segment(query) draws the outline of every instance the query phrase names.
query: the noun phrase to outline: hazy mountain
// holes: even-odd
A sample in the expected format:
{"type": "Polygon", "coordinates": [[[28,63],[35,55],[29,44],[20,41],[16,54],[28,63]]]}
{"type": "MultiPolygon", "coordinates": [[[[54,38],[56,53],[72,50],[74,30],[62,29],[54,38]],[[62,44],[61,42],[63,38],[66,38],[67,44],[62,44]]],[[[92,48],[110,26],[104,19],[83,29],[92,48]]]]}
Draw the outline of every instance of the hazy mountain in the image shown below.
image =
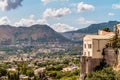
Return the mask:
{"type": "Polygon", "coordinates": [[[60,34],[55,31],[48,26],[46,25],[33,25],[29,27],[16,27],[8,25],[0,25],[0,43],[3,44],[13,44],[11,43],[17,44],[22,43],[27,44],[28,42],[31,43],[37,43],[52,42],[57,42],[61,43],[67,42],[71,41],[69,40],[68,39],[64,37],[60,34]]]}
{"type": "Polygon", "coordinates": [[[74,41],[81,41],[83,39],[84,35],[89,34],[94,34],[98,32],[98,30],[101,30],[105,28],[105,27],[109,27],[112,32],[113,30],[113,26],[118,23],[120,23],[120,22],[116,21],[108,21],[110,22],[105,22],[96,24],[92,24],[89,26],[85,28],[84,28],[74,31],[66,32],[62,34],[69,39],[73,40],[74,41]]]}

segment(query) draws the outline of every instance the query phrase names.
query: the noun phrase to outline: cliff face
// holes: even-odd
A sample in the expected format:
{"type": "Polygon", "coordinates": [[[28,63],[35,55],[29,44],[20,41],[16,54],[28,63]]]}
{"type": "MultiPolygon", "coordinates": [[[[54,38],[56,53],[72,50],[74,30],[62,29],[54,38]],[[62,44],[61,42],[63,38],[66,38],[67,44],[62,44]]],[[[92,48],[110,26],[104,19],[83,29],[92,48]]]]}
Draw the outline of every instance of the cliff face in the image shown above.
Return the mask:
{"type": "Polygon", "coordinates": [[[118,49],[119,53],[117,54],[116,54],[113,48],[104,48],[103,51],[103,58],[95,58],[84,56],[81,57],[81,68],[80,79],[78,80],[84,80],[85,76],[87,76],[87,74],[95,70],[98,70],[103,68],[107,65],[113,67],[114,70],[119,71],[120,70],[120,48],[119,51],[118,49]]]}
{"type": "Polygon", "coordinates": [[[116,56],[118,56],[115,52],[113,48],[105,48],[104,50],[104,54],[103,58],[104,58],[106,63],[110,66],[115,66],[116,60],[116,56]]]}

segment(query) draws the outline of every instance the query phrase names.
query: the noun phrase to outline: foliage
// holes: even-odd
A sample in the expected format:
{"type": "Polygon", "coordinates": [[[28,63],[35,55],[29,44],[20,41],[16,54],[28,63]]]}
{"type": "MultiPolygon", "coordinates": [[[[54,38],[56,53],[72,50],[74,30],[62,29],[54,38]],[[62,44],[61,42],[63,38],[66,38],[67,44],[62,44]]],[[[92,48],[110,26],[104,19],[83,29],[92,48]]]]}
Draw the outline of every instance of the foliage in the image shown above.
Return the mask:
{"type": "Polygon", "coordinates": [[[117,80],[116,77],[115,71],[113,71],[113,69],[109,67],[108,67],[106,68],[105,68],[101,70],[94,72],[89,73],[87,78],[84,80],[117,80]]]}
{"type": "Polygon", "coordinates": [[[113,37],[110,41],[109,47],[110,46],[113,48],[120,48],[120,39],[118,33],[119,35],[119,32],[117,26],[115,26],[115,35],[113,37]]]}
{"type": "Polygon", "coordinates": [[[66,72],[58,71],[53,70],[49,71],[46,70],[45,73],[47,75],[50,77],[51,77],[55,80],[59,80],[57,79],[62,80],[77,80],[80,73],[80,70],[78,69],[70,71],[66,72]]]}
{"type": "Polygon", "coordinates": [[[39,72],[37,76],[35,76],[35,80],[48,80],[48,78],[46,76],[43,72],[39,72]]]}
{"type": "Polygon", "coordinates": [[[13,71],[9,71],[7,75],[8,75],[8,79],[11,80],[19,80],[19,76],[18,72],[13,71]]]}
{"type": "Polygon", "coordinates": [[[103,31],[110,32],[110,28],[108,27],[107,27],[103,29],[103,31]]]}
{"type": "Polygon", "coordinates": [[[8,71],[4,68],[0,68],[0,78],[2,76],[6,76],[7,72],[8,71]]]}
{"type": "Polygon", "coordinates": [[[59,80],[78,80],[79,76],[75,76],[67,77],[66,76],[64,77],[59,80]]]}
{"type": "Polygon", "coordinates": [[[114,50],[116,59],[115,66],[118,64],[118,48],[120,48],[120,39],[118,33],[119,35],[119,31],[116,24],[115,26],[115,34],[111,40],[110,39],[110,43],[108,43],[108,46],[112,47],[114,50]]]}
{"type": "Polygon", "coordinates": [[[58,66],[60,65],[56,66],[50,66],[46,67],[46,70],[49,71],[58,71],[62,70],[63,66],[58,66]]]}
{"type": "Polygon", "coordinates": [[[34,75],[34,70],[30,68],[31,69],[27,69],[26,71],[26,75],[30,77],[33,77],[34,75]]]}

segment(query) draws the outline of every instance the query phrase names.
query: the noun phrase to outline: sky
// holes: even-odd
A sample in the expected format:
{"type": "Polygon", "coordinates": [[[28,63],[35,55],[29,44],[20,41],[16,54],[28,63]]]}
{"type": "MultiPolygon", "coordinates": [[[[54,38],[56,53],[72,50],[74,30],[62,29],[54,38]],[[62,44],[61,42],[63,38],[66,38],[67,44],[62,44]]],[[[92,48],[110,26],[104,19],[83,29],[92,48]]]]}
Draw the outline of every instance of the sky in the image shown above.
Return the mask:
{"type": "Polygon", "coordinates": [[[19,26],[23,26],[28,27],[35,24],[46,24],[48,25],[55,30],[59,32],[63,32],[80,29],[80,28],[84,28],[90,25],[90,24],[94,24],[99,23],[111,21],[120,21],[120,0],[0,0],[0,25],[8,25],[19,26]]]}

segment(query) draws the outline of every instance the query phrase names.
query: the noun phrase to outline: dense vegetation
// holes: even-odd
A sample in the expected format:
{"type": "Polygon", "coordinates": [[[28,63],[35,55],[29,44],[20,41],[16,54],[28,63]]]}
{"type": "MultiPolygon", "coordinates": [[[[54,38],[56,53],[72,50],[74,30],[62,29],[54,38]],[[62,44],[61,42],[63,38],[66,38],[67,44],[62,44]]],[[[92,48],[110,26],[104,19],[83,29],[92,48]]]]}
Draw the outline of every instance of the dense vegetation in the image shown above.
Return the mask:
{"type": "MultiPolygon", "coordinates": [[[[0,66],[0,79],[4,79],[3,78],[6,80],[5,78],[8,78],[10,80],[19,80],[21,75],[25,76],[28,76],[29,80],[33,79],[34,77],[34,80],[45,80],[43,79],[47,80],[48,78],[52,78],[54,80],[76,80],[78,79],[80,74],[80,70],[79,65],[80,67],[80,60],[79,62],[80,58],[81,52],[76,52],[75,53],[76,49],[72,49],[72,51],[62,51],[51,53],[37,53],[37,55],[33,57],[33,61],[26,61],[18,62],[20,61],[16,62],[17,61],[9,62],[10,61],[3,63],[1,63],[0,66]],[[34,71],[40,68],[45,68],[45,70],[43,71],[41,71],[36,75],[34,71]],[[65,71],[62,70],[65,68],[71,68],[71,70],[65,71]],[[15,70],[10,71],[7,69],[11,69],[13,68],[16,70],[14,71],[15,70]],[[29,66],[29,65],[33,65],[34,66],[29,66]],[[35,59],[37,60],[34,61],[34,59],[35,59]]],[[[35,49],[32,47],[26,47],[22,49],[19,51],[26,52],[26,50],[29,54],[29,50],[30,51],[35,49]]],[[[8,49],[1,48],[1,51],[12,52],[10,53],[15,52],[13,51],[18,49],[10,48],[6,48],[8,49]]],[[[18,56],[18,58],[24,59],[22,55],[19,54],[19,56],[17,53],[13,53],[13,54],[18,56]]],[[[33,54],[30,53],[27,58],[30,58],[28,57],[33,54]]],[[[12,54],[11,56],[13,56],[12,54]]],[[[28,80],[27,78],[26,80],[28,80]]]]}
{"type": "Polygon", "coordinates": [[[102,68],[104,69],[93,72],[89,73],[87,78],[84,80],[120,80],[120,72],[118,72],[114,71],[111,67],[106,67],[108,68],[102,68]]]}
{"type": "Polygon", "coordinates": [[[103,29],[103,31],[110,32],[110,28],[108,27],[107,27],[103,29]]]}

